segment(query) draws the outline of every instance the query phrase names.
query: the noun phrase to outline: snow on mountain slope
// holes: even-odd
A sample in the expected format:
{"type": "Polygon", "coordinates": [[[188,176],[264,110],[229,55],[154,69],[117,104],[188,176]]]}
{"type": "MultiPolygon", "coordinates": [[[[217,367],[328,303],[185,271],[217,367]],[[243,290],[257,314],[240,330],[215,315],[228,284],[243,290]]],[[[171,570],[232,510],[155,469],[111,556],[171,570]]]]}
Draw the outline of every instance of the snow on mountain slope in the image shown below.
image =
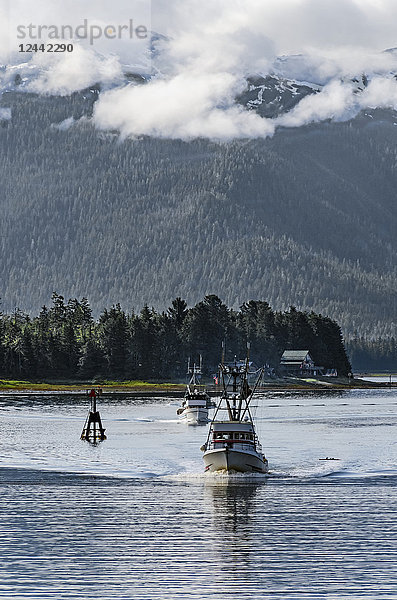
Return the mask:
{"type": "MultiPolygon", "coordinates": [[[[373,61],[363,73],[353,74],[348,66],[343,71],[340,66],[324,58],[302,55],[276,57],[266,73],[251,74],[245,77],[246,87],[240,82],[233,96],[233,85],[226,86],[232,95],[226,102],[216,96],[217,92],[209,92],[213,106],[208,117],[219,119],[222,112],[227,113],[236,121],[244,119],[244,109],[275,123],[263,132],[255,120],[246,137],[270,135],[275,126],[297,126],[329,119],[348,120],[367,110],[397,108],[397,49],[391,49],[379,55],[388,57],[386,61],[373,61]],[[282,116],[292,114],[294,118],[283,121],[282,116]],[[316,96],[320,97],[314,103],[309,99],[316,96]],[[303,110],[297,111],[298,105],[303,110]]],[[[152,74],[145,73],[136,65],[121,64],[116,57],[104,57],[91,50],[88,56],[85,51],[79,50],[73,58],[64,56],[52,62],[47,57],[35,56],[24,62],[0,67],[0,93],[16,91],[56,95],[65,95],[97,85],[100,92],[95,100],[104,98],[107,91],[114,90],[123,92],[115,97],[114,114],[121,108],[115,103],[119,98],[122,105],[128,120],[128,107],[132,88],[148,85],[148,92],[153,88],[154,102],[145,102],[141,109],[149,113],[152,107],[168,101],[166,94],[162,101],[157,99],[158,82],[173,82],[156,67],[156,59],[160,52],[154,43],[151,50],[153,58],[152,74]],[[73,75],[74,68],[79,74],[73,75]]],[[[225,77],[225,73],[219,73],[219,77],[215,74],[209,74],[200,85],[204,89],[225,77]]],[[[149,129],[141,132],[151,135],[158,130],[161,138],[161,126],[155,122],[149,129]]],[[[192,73],[184,85],[197,80],[192,73]]],[[[186,92],[182,103],[193,101],[186,92]]],[[[239,137],[245,137],[246,128],[241,127],[239,137]]],[[[189,129],[191,123],[186,126],[178,124],[179,130],[189,129]]],[[[174,94],[177,87],[170,85],[169,92],[174,94]]],[[[112,112],[112,98],[106,110],[112,112]]],[[[3,96],[2,106],[7,109],[3,96]]],[[[110,113],[107,123],[113,119],[110,113]]],[[[118,128],[115,122],[114,129],[118,128]]]]}
{"type": "Polygon", "coordinates": [[[322,87],[315,84],[306,83],[302,83],[281,78],[275,75],[262,76],[252,76],[247,79],[248,89],[236,98],[240,104],[245,105],[248,109],[255,110],[263,117],[268,118],[274,118],[294,108],[302,99],[308,95],[318,93],[322,87]]]}

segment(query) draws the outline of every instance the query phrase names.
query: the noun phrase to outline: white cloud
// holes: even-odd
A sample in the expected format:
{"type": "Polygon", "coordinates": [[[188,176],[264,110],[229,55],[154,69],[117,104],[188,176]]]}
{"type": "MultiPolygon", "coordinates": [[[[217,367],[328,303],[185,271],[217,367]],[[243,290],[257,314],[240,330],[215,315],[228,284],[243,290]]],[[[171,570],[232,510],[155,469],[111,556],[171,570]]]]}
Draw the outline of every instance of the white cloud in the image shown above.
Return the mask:
{"type": "Polygon", "coordinates": [[[4,121],[5,120],[11,120],[12,115],[11,110],[10,108],[6,108],[0,107],[0,120],[4,121]]]}
{"type": "Polygon", "coordinates": [[[57,54],[55,58],[46,54],[36,54],[28,67],[37,69],[38,75],[27,84],[26,90],[33,92],[66,95],[99,82],[107,84],[122,80],[122,69],[117,55],[104,57],[97,54],[92,50],[75,45],[73,53],[57,54]]]}
{"type": "Polygon", "coordinates": [[[279,125],[289,127],[296,127],[313,122],[323,121],[327,119],[342,120],[347,120],[356,114],[357,110],[352,85],[344,84],[338,81],[334,81],[329,84],[318,94],[307,96],[291,111],[283,116],[279,117],[277,121],[279,125]]]}
{"type": "Polygon", "coordinates": [[[329,84],[318,94],[307,96],[292,110],[277,119],[275,124],[286,127],[297,127],[315,122],[319,122],[329,119],[336,121],[345,121],[355,117],[364,108],[397,108],[397,80],[393,77],[376,77],[362,90],[357,88],[351,83],[344,83],[340,81],[334,81],[329,84]]]}
{"type": "Polygon", "coordinates": [[[73,117],[69,117],[58,123],[54,124],[53,123],[53,128],[58,130],[61,131],[67,131],[73,125],[75,121],[73,117]]]}
{"type": "Polygon", "coordinates": [[[397,109],[397,82],[395,78],[374,78],[362,94],[360,99],[361,107],[364,108],[368,107],[373,108],[379,107],[380,108],[392,108],[397,109]]]}
{"type": "MultiPolygon", "coordinates": [[[[121,64],[126,63],[141,72],[149,66],[133,45],[116,40],[89,48],[77,44],[74,52],[68,55],[37,55],[24,69],[30,71],[31,77],[25,88],[35,92],[66,94],[101,81],[116,88],[102,94],[96,106],[95,122],[99,128],[117,128],[125,135],[154,135],[189,139],[196,136],[206,136],[216,139],[272,135],[275,125],[293,126],[325,119],[343,120],[356,114],[365,104],[373,106],[395,106],[395,85],[389,74],[397,71],[397,53],[381,51],[396,44],[397,1],[390,0],[152,0],[152,29],[168,37],[159,44],[159,51],[153,61],[156,77],[143,86],[126,86],[121,81],[121,64]],[[235,106],[234,97],[243,88],[245,76],[256,73],[265,74],[270,72],[301,80],[308,80],[325,86],[321,93],[306,98],[290,113],[272,122],[235,106]],[[370,85],[360,94],[356,93],[347,80],[363,73],[370,77],[370,85]]],[[[112,3],[101,0],[37,0],[33,3],[29,0],[0,0],[3,4],[3,17],[0,21],[0,56],[8,46],[15,46],[15,39],[8,38],[4,20],[12,20],[11,35],[16,23],[39,18],[44,22],[78,23],[86,18],[98,23],[123,23],[131,16],[148,14],[149,0],[117,0],[112,3]],[[8,5],[8,17],[4,12],[8,5]]]]}
{"type": "MultiPolygon", "coordinates": [[[[218,139],[272,135],[274,125],[294,126],[326,119],[344,120],[356,115],[361,106],[350,85],[341,81],[364,73],[388,76],[390,71],[397,68],[397,54],[378,52],[395,40],[390,23],[391,14],[397,15],[397,6],[388,1],[360,4],[352,0],[257,0],[213,0],[205,2],[194,0],[153,0],[153,27],[170,38],[161,44],[161,51],[153,64],[162,75],[141,88],[135,87],[113,91],[101,97],[96,107],[95,120],[98,126],[119,128],[125,135],[152,135],[188,138],[200,135],[218,139]],[[305,98],[295,110],[276,121],[261,120],[253,113],[243,112],[234,106],[234,99],[244,76],[255,73],[265,74],[273,71],[288,77],[318,82],[326,87],[320,94],[305,98]],[[277,53],[301,53],[284,60],[275,60],[277,53]]],[[[363,98],[375,97],[367,92],[363,98]]]]}
{"type": "Polygon", "coordinates": [[[125,88],[112,90],[102,95],[95,108],[95,121],[98,126],[105,129],[117,128],[125,135],[149,135],[163,137],[188,139],[201,136],[222,140],[238,137],[246,137],[270,135],[274,132],[274,126],[270,121],[262,119],[254,113],[248,113],[234,105],[234,99],[238,89],[235,78],[229,74],[194,74],[182,73],[170,79],[159,79],[142,86],[129,86],[125,88]]]}
{"type": "Polygon", "coordinates": [[[275,54],[291,54],[304,52],[309,48],[320,50],[345,47],[357,47],[369,50],[378,51],[396,44],[395,24],[397,19],[397,3],[393,0],[244,0],[153,0],[153,28],[175,38],[182,32],[204,32],[203,39],[210,39],[210,35],[223,37],[239,30],[248,30],[271,41],[275,54]]]}

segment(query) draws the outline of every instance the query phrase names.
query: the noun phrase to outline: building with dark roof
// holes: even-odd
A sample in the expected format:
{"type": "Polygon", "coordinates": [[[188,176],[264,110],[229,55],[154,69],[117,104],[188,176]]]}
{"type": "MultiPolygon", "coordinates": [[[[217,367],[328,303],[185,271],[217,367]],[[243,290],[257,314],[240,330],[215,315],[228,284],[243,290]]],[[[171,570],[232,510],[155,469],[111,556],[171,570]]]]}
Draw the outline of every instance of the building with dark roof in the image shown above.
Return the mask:
{"type": "Polygon", "coordinates": [[[280,371],[284,374],[299,376],[304,375],[323,375],[323,367],[316,366],[310,354],[309,350],[285,350],[281,358],[280,365],[280,371]]]}

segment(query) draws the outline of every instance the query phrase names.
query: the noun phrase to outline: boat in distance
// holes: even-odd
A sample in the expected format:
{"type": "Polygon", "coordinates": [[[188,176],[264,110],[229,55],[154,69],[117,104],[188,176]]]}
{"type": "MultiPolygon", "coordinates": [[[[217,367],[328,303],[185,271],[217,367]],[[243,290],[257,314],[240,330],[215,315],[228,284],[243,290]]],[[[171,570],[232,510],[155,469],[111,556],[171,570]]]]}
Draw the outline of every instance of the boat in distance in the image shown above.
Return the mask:
{"type": "Polygon", "coordinates": [[[245,361],[236,361],[232,364],[221,363],[220,368],[223,390],[210,426],[207,441],[201,448],[205,465],[205,472],[248,473],[268,473],[268,462],[262,451],[262,448],[256,433],[250,407],[252,398],[262,373],[259,376],[253,390],[248,386],[249,355],[245,361]],[[226,412],[226,418],[220,418],[223,412],[226,412]],[[228,390],[231,383],[232,393],[228,390]]]}
{"type": "Polygon", "coordinates": [[[177,414],[187,425],[203,425],[209,422],[208,414],[210,408],[215,407],[204,385],[200,384],[200,378],[202,374],[202,360],[200,355],[200,365],[198,368],[195,363],[191,368],[189,359],[188,366],[188,373],[191,379],[187,385],[182,405],[177,409],[177,414]]]}

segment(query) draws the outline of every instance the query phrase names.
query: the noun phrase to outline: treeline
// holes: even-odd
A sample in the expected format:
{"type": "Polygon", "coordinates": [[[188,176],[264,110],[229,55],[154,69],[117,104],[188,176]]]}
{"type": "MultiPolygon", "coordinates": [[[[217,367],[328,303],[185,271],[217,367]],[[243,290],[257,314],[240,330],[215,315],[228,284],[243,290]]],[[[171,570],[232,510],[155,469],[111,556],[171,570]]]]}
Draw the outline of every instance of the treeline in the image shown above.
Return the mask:
{"type": "Polygon", "coordinates": [[[397,373],[397,343],[395,338],[385,339],[368,340],[363,337],[356,337],[346,343],[346,348],[352,364],[354,371],[358,371],[377,372],[381,373],[388,372],[397,373]]]}
{"type": "Polygon", "coordinates": [[[149,138],[120,140],[117,134],[97,131],[89,119],[98,94],[96,89],[63,98],[11,92],[1,95],[0,106],[11,108],[13,119],[0,123],[0,280],[4,311],[11,311],[16,306],[35,315],[54,290],[63,290],[66,297],[89,295],[94,315],[119,301],[124,306],[140,307],[147,301],[159,311],[166,310],[168,299],[180,296],[192,306],[207,294],[215,293],[236,310],[248,298],[266,298],[274,309],[281,312],[293,304],[301,310],[312,310],[338,320],[347,338],[357,334],[373,338],[395,336],[395,302],[397,271],[396,203],[397,171],[397,128],[385,116],[360,122],[321,125],[278,132],[272,139],[215,143],[202,139],[189,142],[149,138]],[[72,116],[75,120],[68,130],[58,125],[72,116]]]}
{"type": "Polygon", "coordinates": [[[340,375],[346,375],[351,369],[344,348],[341,331],[337,323],[326,317],[313,313],[300,312],[293,307],[284,312],[276,312],[264,301],[250,301],[243,304],[238,311],[231,310],[215,295],[209,295],[190,309],[182,298],[174,299],[167,311],[159,313],[146,305],[139,314],[125,312],[118,303],[105,311],[95,321],[88,300],[69,299],[66,303],[62,296],[53,293],[51,307],[44,306],[38,315],[32,318],[17,309],[11,314],[0,314],[0,377],[6,378],[47,379],[56,378],[90,380],[108,378],[119,380],[128,379],[150,379],[181,378],[185,375],[187,357],[197,360],[202,354],[207,375],[215,370],[219,362],[222,342],[226,341],[227,359],[232,360],[234,356],[244,357],[247,340],[251,342],[251,356],[257,365],[268,364],[277,370],[282,352],[286,349],[309,349],[316,363],[328,368],[337,368],[340,375]]]}

